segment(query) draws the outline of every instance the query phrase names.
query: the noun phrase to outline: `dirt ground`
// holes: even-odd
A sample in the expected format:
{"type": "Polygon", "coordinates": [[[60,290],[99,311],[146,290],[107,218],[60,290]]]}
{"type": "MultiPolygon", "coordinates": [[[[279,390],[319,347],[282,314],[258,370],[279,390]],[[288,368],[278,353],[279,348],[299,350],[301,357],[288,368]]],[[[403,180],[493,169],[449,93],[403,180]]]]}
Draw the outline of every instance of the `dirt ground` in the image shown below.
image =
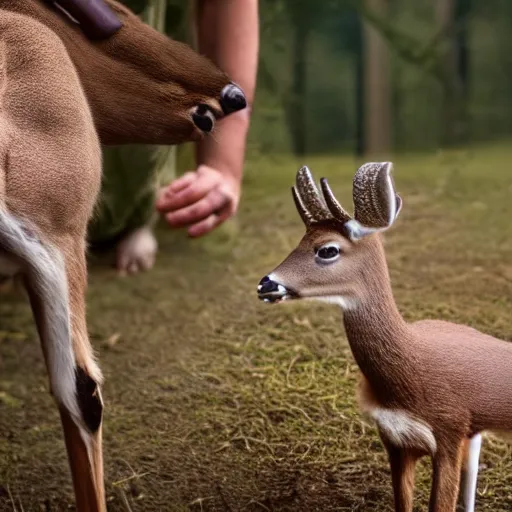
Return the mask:
{"type": "MultiPolygon", "coordinates": [[[[317,178],[326,176],[347,208],[351,208],[351,180],[358,162],[347,158],[310,158],[304,163],[284,158],[252,158],[248,164],[244,195],[238,220],[207,239],[196,241],[160,229],[160,255],[153,271],[133,278],[118,278],[104,257],[91,257],[89,304],[89,329],[106,377],[104,437],[107,493],[110,511],[391,511],[392,497],[386,459],[375,429],[359,415],[354,394],[358,374],[342,329],[342,313],[334,306],[295,303],[271,307],[257,301],[256,283],[288,254],[304,232],[289,191],[299,164],[307,163],[317,178]]],[[[395,161],[395,180],[405,204],[399,220],[385,238],[396,301],[407,320],[435,317],[465,323],[509,341],[512,337],[512,192],[511,151],[504,146],[428,155],[402,156],[395,161]]],[[[2,294],[0,306],[0,511],[66,511],[74,508],[67,462],[57,412],[50,397],[41,352],[25,299],[2,294]]],[[[495,438],[484,439],[476,509],[496,512],[512,510],[512,449],[495,438]]],[[[418,477],[416,511],[425,510],[428,494],[429,462],[423,462],[418,477]]]]}

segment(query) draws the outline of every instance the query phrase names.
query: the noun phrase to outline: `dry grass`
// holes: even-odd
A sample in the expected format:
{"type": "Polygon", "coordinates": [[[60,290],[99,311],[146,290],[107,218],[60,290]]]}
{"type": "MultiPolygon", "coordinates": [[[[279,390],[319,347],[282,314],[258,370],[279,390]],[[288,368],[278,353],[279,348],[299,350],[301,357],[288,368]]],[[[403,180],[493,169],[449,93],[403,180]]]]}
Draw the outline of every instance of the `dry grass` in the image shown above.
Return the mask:
{"type": "MultiPolygon", "coordinates": [[[[202,241],[192,241],[162,230],[160,259],[153,272],[131,279],[118,279],[102,260],[92,262],[89,308],[90,330],[106,376],[105,452],[109,505],[111,511],[275,511],[391,511],[392,496],[385,457],[374,428],[358,414],[354,395],[357,373],[341,327],[341,314],[334,306],[297,304],[269,307],[257,302],[255,284],[285,257],[304,232],[288,191],[299,163],[284,159],[252,159],[248,166],[246,192],[237,223],[202,241]]],[[[504,339],[511,339],[512,250],[512,180],[508,164],[512,151],[497,147],[423,156],[402,156],[396,163],[396,183],[406,202],[400,220],[387,237],[387,251],[397,302],[407,320],[435,317],[466,323],[504,339]]],[[[0,510],[69,510],[73,500],[57,413],[49,396],[41,354],[26,304],[22,299],[2,300],[0,312],[0,510]]],[[[512,501],[512,460],[510,447],[490,438],[485,443],[478,489],[478,510],[509,511],[512,501]]],[[[316,176],[326,175],[345,204],[350,207],[350,183],[357,163],[346,158],[308,158],[308,163],[316,176]]],[[[424,509],[428,493],[429,465],[425,462],[419,470],[417,511],[424,509]]]]}

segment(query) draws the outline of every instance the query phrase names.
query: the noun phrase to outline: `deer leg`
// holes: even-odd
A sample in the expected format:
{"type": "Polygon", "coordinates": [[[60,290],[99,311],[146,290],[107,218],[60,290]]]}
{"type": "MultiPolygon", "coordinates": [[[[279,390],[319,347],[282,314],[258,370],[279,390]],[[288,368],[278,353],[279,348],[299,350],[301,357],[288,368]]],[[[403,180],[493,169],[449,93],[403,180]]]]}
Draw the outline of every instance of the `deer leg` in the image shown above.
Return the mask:
{"type": "Polygon", "coordinates": [[[59,293],[54,293],[53,301],[49,291],[35,285],[35,280],[27,276],[26,285],[42,343],[45,357],[49,371],[53,394],[59,407],[75,494],[77,512],[106,512],[103,476],[102,445],[102,419],[103,405],[100,388],[102,377],[94,359],[86,328],[85,307],[85,296],[87,279],[84,242],[74,240],[75,243],[64,246],[60,245],[61,252],[64,257],[62,278],[56,277],[55,285],[60,286],[59,293]],[[55,301],[64,303],[61,308],[55,308],[55,301]],[[61,325],[58,333],[52,323],[61,325]],[[60,368],[60,372],[56,372],[56,367],[60,368]],[[69,329],[63,324],[69,324],[69,329]],[[59,342],[54,341],[59,336],[59,342]]]}
{"type": "Polygon", "coordinates": [[[103,378],[96,364],[87,331],[85,298],[87,285],[87,272],[84,242],[68,249],[66,263],[70,302],[71,322],[71,330],[76,363],[76,389],[82,421],[80,426],[67,409],[60,409],[76,495],[78,511],[106,511],[104,489],[102,441],[102,423],[103,403],[100,387],[103,378]]]}
{"type": "Polygon", "coordinates": [[[87,433],[85,438],[82,430],[77,426],[74,420],[66,410],[60,409],[61,418],[72,476],[77,508],[78,512],[95,511],[102,512],[106,510],[103,476],[102,441],[102,432],[100,426],[95,433],[87,433]]]}
{"type": "Polygon", "coordinates": [[[429,512],[455,512],[457,503],[461,470],[463,448],[463,444],[462,440],[457,440],[448,448],[440,445],[437,452],[433,458],[433,477],[431,493],[429,505],[429,512]]]}
{"type": "Polygon", "coordinates": [[[388,454],[391,472],[394,495],[395,509],[396,512],[412,512],[413,508],[413,497],[416,457],[410,451],[385,443],[388,454]]]}

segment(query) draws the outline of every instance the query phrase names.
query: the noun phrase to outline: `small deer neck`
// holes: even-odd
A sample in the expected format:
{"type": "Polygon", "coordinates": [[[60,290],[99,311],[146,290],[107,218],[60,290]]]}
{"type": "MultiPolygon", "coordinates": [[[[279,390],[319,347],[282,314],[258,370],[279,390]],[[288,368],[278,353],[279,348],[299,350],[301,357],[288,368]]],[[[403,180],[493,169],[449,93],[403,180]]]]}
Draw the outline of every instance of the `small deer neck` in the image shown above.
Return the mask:
{"type": "Polygon", "coordinates": [[[347,310],[344,314],[344,324],[349,343],[355,359],[362,372],[376,391],[387,395],[391,392],[390,388],[400,384],[404,368],[408,367],[414,358],[413,338],[404,320],[399,312],[393,297],[388,271],[383,251],[379,255],[365,273],[363,277],[362,289],[365,293],[355,308],[347,310]]]}

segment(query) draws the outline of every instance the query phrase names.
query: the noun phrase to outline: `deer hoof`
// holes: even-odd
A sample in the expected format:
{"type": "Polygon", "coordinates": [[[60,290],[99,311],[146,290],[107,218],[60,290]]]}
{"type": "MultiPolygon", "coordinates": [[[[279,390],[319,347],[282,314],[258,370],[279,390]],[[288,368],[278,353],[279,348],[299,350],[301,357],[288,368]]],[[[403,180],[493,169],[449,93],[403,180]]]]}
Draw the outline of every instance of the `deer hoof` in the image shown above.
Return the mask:
{"type": "Polygon", "coordinates": [[[142,271],[146,271],[152,268],[155,261],[157,250],[157,242],[151,230],[147,225],[128,234],[119,244],[117,248],[117,260],[116,264],[118,271],[122,274],[135,274],[142,271]]]}

